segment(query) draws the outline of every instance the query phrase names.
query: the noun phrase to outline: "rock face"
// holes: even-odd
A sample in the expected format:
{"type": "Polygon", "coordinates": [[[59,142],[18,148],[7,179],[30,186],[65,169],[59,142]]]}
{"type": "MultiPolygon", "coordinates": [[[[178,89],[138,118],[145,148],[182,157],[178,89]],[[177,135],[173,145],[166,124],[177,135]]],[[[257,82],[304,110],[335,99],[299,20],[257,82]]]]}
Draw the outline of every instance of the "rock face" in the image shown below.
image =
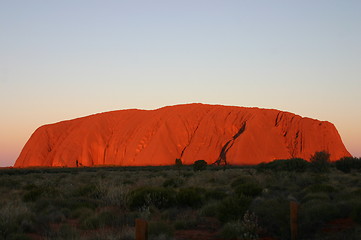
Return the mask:
{"type": "Polygon", "coordinates": [[[308,160],[316,151],[327,150],[331,155],[331,160],[336,160],[345,156],[351,156],[345,147],[334,125],[328,122],[306,118],[290,113],[276,110],[199,104],[186,104],[161,108],[156,110],[122,110],[98,114],[76,119],[43,126],[36,130],[26,144],[16,162],[14,167],[47,166],[65,166],[69,167],[105,165],[135,166],[158,165],[173,165],[176,158],[180,158],[184,164],[193,164],[195,160],[203,159],[209,164],[217,162],[232,164],[257,164],[261,162],[267,162],[277,159],[285,159],[296,157],[308,160]]]}

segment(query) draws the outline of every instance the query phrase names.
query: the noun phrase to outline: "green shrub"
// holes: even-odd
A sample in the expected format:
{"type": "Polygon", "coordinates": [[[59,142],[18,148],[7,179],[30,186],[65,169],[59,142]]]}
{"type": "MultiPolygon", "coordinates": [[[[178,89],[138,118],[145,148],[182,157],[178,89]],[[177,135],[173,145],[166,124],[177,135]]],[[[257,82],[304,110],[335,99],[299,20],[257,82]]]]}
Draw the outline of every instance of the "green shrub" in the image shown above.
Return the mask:
{"type": "Polygon", "coordinates": [[[167,221],[174,221],[178,219],[178,216],[180,212],[179,208],[178,208],[176,206],[166,209],[162,210],[161,213],[161,219],[167,221]]]}
{"type": "Polygon", "coordinates": [[[83,207],[79,208],[78,208],[70,212],[72,213],[70,214],[69,218],[74,219],[83,219],[88,217],[92,215],[93,214],[93,210],[89,208],[83,207]]]}
{"type": "Polygon", "coordinates": [[[236,221],[237,220],[241,219],[246,211],[249,207],[252,200],[250,197],[246,196],[231,196],[233,197],[228,197],[220,201],[217,205],[216,213],[216,217],[222,222],[236,221]]]}
{"type": "Polygon", "coordinates": [[[353,220],[360,224],[361,224],[361,200],[356,200],[358,201],[355,201],[353,206],[352,207],[351,212],[351,216],[353,220]]]}
{"type": "Polygon", "coordinates": [[[79,239],[79,233],[76,227],[72,226],[68,224],[64,224],[60,226],[59,231],[59,238],[62,239],[66,239],[73,240],[79,239]]]}
{"type": "Polygon", "coordinates": [[[251,197],[255,197],[261,194],[262,192],[262,187],[253,179],[249,177],[239,177],[231,183],[231,186],[234,190],[237,195],[243,195],[251,197]]]}
{"type": "Polygon", "coordinates": [[[165,208],[173,206],[175,203],[175,196],[176,194],[174,190],[168,188],[156,187],[143,187],[136,189],[129,193],[128,196],[128,206],[132,209],[137,209],[141,208],[145,206],[149,206],[153,205],[158,208],[165,208]]]}
{"type": "Polygon", "coordinates": [[[51,223],[60,223],[65,221],[66,219],[66,218],[63,212],[59,209],[51,205],[49,206],[40,212],[35,215],[35,220],[37,224],[37,225],[41,225],[45,226],[51,223]]]}
{"type": "Polygon", "coordinates": [[[219,203],[215,202],[210,202],[203,206],[200,210],[200,214],[201,216],[210,217],[216,217],[217,215],[219,203]]]}
{"type": "Polygon", "coordinates": [[[259,237],[259,233],[261,229],[258,225],[258,219],[254,213],[251,213],[247,211],[244,215],[242,221],[239,220],[237,221],[230,222],[225,224],[221,230],[220,235],[221,238],[226,239],[246,239],[244,240],[258,239],[259,237]]]}
{"type": "MultiPolygon", "coordinates": [[[[358,205],[360,206],[361,205],[359,201],[356,199],[344,199],[333,203],[335,204],[337,209],[338,209],[340,219],[341,218],[351,218],[355,221],[356,221],[355,216],[356,210],[358,205]]],[[[358,213],[359,216],[361,213],[361,211],[360,211],[358,213]]],[[[327,202],[327,200],[324,201],[327,202]]],[[[360,209],[358,210],[361,210],[361,207],[360,209]]]]}
{"type": "Polygon", "coordinates": [[[322,200],[329,201],[330,199],[329,195],[326,193],[322,192],[319,192],[315,193],[310,193],[305,195],[302,199],[303,204],[305,202],[307,202],[313,200],[322,200]]]}
{"type": "Polygon", "coordinates": [[[99,206],[99,201],[97,200],[92,199],[88,197],[70,197],[66,199],[65,198],[53,199],[40,199],[35,203],[36,209],[37,211],[41,211],[45,207],[43,206],[51,205],[55,206],[59,208],[66,208],[72,211],[79,208],[89,208],[94,210],[95,209],[99,206]]]}
{"type": "Polygon", "coordinates": [[[164,187],[176,188],[180,186],[185,182],[182,179],[178,178],[172,178],[165,180],[163,184],[163,188],[164,187]]]}
{"type": "Polygon", "coordinates": [[[322,152],[317,152],[313,155],[311,156],[310,161],[315,172],[327,172],[329,169],[330,155],[329,153],[325,151],[320,151],[322,152]]]}
{"type": "Polygon", "coordinates": [[[13,190],[14,189],[18,189],[21,185],[21,179],[15,179],[15,176],[11,176],[10,172],[7,172],[9,173],[5,175],[6,171],[2,170],[2,172],[0,169],[0,174],[4,174],[2,175],[0,175],[1,176],[0,181],[0,187],[1,185],[3,189],[13,190]]]}
{"type": "Polygon", "coordinates": [[[263,170],[282,171],[299,172],[303,172],[307,170],[310,165],[311,164],[307,161],[303,159],[299,158],[292,158],[290,159],[285,159],[275,160],[271,162],[267,163],[262,163],[257,165],[257,170],[261,171],[263,170]]]}
{"type": "Polygon", "coordinates": [[[194,208],[200,207],[202,205],[204,197],[203,199],[202,191],[203,193],[204,191],[204,189],[196,188],[190,187],[192,188],[183,188],[178,191],[176,197],[177,204],[180,206],[186,206],[194,208]]]}
{"type": "Polygon", "coordinates": [[[134,181],[132,180],[126,179],[128,180],[124,180],[123,183],[125,185],[129,185],[134,184],[134,181]]]}
{"type": "Polygon", "coordinates": [[[339,210],[335,204],[330,201],[318,200],[313,200],[305,203],[300,206],[299,213],[299,224],[300,232],[305,233],[307,238],[307,233],[311,233],[319,228],[329,221],[341,217],[339,210]]]}
{"type": "Polygon", "coordinates": [[[36,185],[33,183],[28,183],[30,184],[26,184],[23,189],[26,190],[30,191],[31,190],[39,188],[36,186],[38,185],[36,185]]]}
{"type": "Polygon", "coordinates": [[[102,183],[97,184],[97,197],[104,206],[117,206],[121,208],[124,208],[126,204],[126,198],[128,191],[128,189],[121,185],[119,186],[114,185],[109,183],[105,183],[101,182],[102,183]]]}
{"type": "Polygon", "coordinates": [[[225,224],[220,231],[219,237],[223,239],[239,239],[242,233],[241,222],[239,221],[233,221],[225,224]]]}
{"type": "Polygon", "coordinates": [[[190,178],[190,177],[194,176],[194,173],[189,171],[187,172],[182,172],[182,176],[186,178],[190,178]]]}
{"type": "Polygon", "coordinates": [[[341,171],[345,173],[349,173],[352,170],[361,170],[361,158],[351,157],[345,157],[335,162],[335,164],[336,168],[341,171]]]}
{"type": "Polygon", "coordinates": [[[99,219],[98,219],[96,214],[89,216],[80,219],[79,224],[80,222],[80,227],[83,229],[92,230],[96,229],[100,227],[100,224],[99,219]]]}
{"type": "Polygon", "coordinates": [[[253,233],[242,228],[242,217],[247,209],[258,215],[260,225],[264,229],[261,236],[269,236],[279,239],[289,239],[289,195],[301,201],[298,218],[300,239],[359,239],[360,233],[350,229],[348,235],[324,235],[324,229],[334,226],[338,219],[345,219],[356,222],[355,227],[360,230],[361,219],[360,188],[361,181],[356,168],[350,168],[351,174],[345,174],[335,169],[326,174],[316,174],[311,172],[297,173],[297,167],[288,167],[288,162],[277,161],[276,171],[268,170],[258,174],[251,166],[247,168],[231,166],[224,172],[208,166],[206,171],[200,173],[193,171],[193,166],[184,166],[177,170],[175,166],[161,167],[91,168],[80,168],[76,170],[60,169],[38,169],[16,170],[10,175],[0,170],[0,239],[24,239],[35,236],[46,239],[134,239],[134,219],[148,215],[148,222],[161,223],[156,228],[164,230],[155,230],[156,234],[150,235],[149,239],[171,239],[164,229],[198,229],[209,223],[208,228],[220,233],[225,231],[225,236],[233,230],[238,230],[237,239],[245,238],[244,233],[253,233]],[[137,188],[142,182],[162,187],[149,187],[137,188]],[[223,226],[223,231],[215,218],[220,219],[223,226]],[[17,185],[13,190],[9,184],[13,182],[17,185]],[[23,209],[26,214],[19,214],[19,209],[23,209]],[[260,195],[258,187],[265,188],[260,195]],[[130,185],[121,185],[125,181],[129,181],[130,185]],[[130,209],[131,201],[136,204],[130,209]],[[152,191],[141,192],[144,188],[152,191]],[[147,182],[148,177],[152,177],[151,181],[147,182]],[[99,170],[104,171],[100,175],[99,170]],[[123,234],[126,230],[129,234],[123,234]],[[21,201],[16,201],[20,197],[21,201]]]}
{"type": "Polygon", "coordinates": [[[351,192],[353,194],[351,195],[361,199],[361,188],[357,189],[351,192]]]}
{"type": "Polygon", "coordinates": [[[204,160],[198,160],[194,162],[193,166],[193,170],[196,171],[200,171],[205,170],[207,166],[207,162],[204,160]]]}
{"type": "Polygon", "coordinates": [[[51,199],[45,198],[40,198],[42,199],[38,199],[32,206],[32,210],[37,213],[40,213],[46,211],[51,205],[52,207],[52,203],[51,199]]]}
{"type": "Polygon", "coordinates": [[[28,187],[29,190],[23,195],[23,201],[28,202],[33,202],[37,201],[40,197],[55,197],[59,196],[59,191],[53,187],[41,186],[37,186],[33,185],[32,187],[28,187]]]}
{"type": "Polygon", "coordinates": [[[107,226],[111,227],[111,226],[115,227],[120,225],[120,226],[122,225],[118,214],[113,210],[107,210],[100,212],[98,215],[98,220],[101,226],[107,226]]]}
{"type": "Polygon", "coordinates": [[[333,186],[325,184],[317,184],[315,185],[310,186],[309,190],[313,192],[327,192],[329,193],[338,191],[333,186]]]}
{"type": "Polygon", "coordinates": [[[233,189],[240,185],[247,183],[253,182],[256,181],[252,178],[248,176],[241,176],[232,181],[231,186],[233,189]]]}
{"type": "Polygon", "coordinates": [[[276,197],[268,197],[267,199],[265,198],[259,199],[253,202],[251,206],[250,205],[250,210],[255,213],[258,217],[259,223],[264,229],[266,235],[282,239],[288,239],[290,234],[289,233],[289,201],[282,198],[276,197]]]}
{"type": "Polygon", "coordinates": [[[85,214],[80,219],[80,224],[83,229],[95,229],[107,227],[120,227],[124,225],[124,216],[112,210],[103,210],[103,211],[91,215],[85,214]]]}
{"type": "Polygon", "coordinates": [[[97,197],[98,191],[97,193],[97,188],[95,184],[83,184],[85,185],[81,185],[74,190],[71,195],[73,197],[97,197]]]}
{"type": "Polygon", "coordinates": [[[15,234],[11,234],[5,239],[10,240],[31,240],[34,238],[32,238],[26,234],[22,233],[13,233],[15,234]]]}
{"type": "Polygon", "coordinates": [[[113,239],[126,240],[134,240],[134,232],[135,232],[134,228],[133,228],[129,226],[124,226],[126,227],[122,228],[120,235],[117,236],[113,239]]]}
{"type": "Polygon", "coordinates": [[[311,193],[317,193],[321,192],[330,193],[336,192],[336,190],[333,186],[325,184],[314,184],[310,186],[305,188],[304,191],[311,193]]]}
{"type": "Polygon", "coordinates": [[[29,209],[21,202],[14,201],[14,202],[5,203],[5,204],[0,207],[0,238],[6,239],[8,238],[10,234],[21,233],[21,227],[23,222],[29,220],[31,217],[29,211],[29,209]]]}
{"type": "Polygon", "coordinates": [[[192,229],[196,228],[198,222],[196,220],[198,219],[188,219],[186,220],[179,220],[175,221],[174,225],[175,229],[179,230],[192,229]]]}
{"type": "Polygon", "coordinates": [[[173,227],[169,224],[165,222],[161,221],[152,221],[149,223],[148,230],[150,238],[158,237],[159,238],[163,237],[165,239],[169,239],[173,236],[174,232],[174,231],[173,227]]]}
{"type": "Polygon", "coordinates": [[[238,195],[243,195],[247,196],[252,197],[252,198],[257,196],[261,194],[262,192],[262,188],[257,183],[251,182],[249,183],[245,183],[240,185],[235,188],[235,193],[238,195]]]}
{"type": "Polygon", "coordinates": [[[219,200],[224,199],[227,195],[227,194],[224,189],[216,188],[214,189],[207,189],[206,193],[205,194],[206,199],[210,199],[219,200]]]}

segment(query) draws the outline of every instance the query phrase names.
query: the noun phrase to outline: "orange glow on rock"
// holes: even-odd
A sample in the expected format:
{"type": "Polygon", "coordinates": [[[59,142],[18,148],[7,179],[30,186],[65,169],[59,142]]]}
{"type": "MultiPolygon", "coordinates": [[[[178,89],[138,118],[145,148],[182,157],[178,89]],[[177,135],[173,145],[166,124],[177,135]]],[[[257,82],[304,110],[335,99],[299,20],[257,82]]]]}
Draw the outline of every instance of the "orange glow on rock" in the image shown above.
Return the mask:
{"type": "Polygon", "coordinates": [[[331,160],[336,160],[344,156],[351,156],[345,147],[334,125],[328,122],[320,121],[277,110],[200,104],[187,104],[161,108],[156,110],[122,110],[98,114],[76,119],[43,126],[36,130],[26,144],[16,162],[14,167],[47,166],[59,167],[64,166],[70,167],[83,166],[116,165],[123,166],[173,165],[176,158],[181,158],[184,164],[193,164],[195,160],[203,159],[209,164],[217,161],[232,164],[257,164],[261,162],[267,162],[277,159],[285,159],[293,157],[303,158],[307,160],[317,151],[327,150],[331,155],[331,160]]]}

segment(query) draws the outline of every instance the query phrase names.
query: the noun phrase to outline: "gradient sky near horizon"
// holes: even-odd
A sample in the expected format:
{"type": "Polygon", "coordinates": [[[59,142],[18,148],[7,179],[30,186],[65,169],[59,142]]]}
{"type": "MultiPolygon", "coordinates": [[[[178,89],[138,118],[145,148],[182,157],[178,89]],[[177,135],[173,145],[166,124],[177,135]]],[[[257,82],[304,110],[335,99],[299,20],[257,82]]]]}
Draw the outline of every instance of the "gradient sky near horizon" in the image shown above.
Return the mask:
{"type": "Polygon", "coordinates": [[[36,128],[42,125],[105,111],[132,108],[153,109],[168,105],[194,102],[279,109],[308,117],[329,121],[335,124],[348,150],[353,155],[361,158],[361,0],[338,1],[326,0],[287,1],[251,0],[247,1],[217,0],[148,1],[130,0],[107,1],[77,0],[48,1],[42,0],[0,0],[0,167],[13,165],[22,148],[36,128]]]}

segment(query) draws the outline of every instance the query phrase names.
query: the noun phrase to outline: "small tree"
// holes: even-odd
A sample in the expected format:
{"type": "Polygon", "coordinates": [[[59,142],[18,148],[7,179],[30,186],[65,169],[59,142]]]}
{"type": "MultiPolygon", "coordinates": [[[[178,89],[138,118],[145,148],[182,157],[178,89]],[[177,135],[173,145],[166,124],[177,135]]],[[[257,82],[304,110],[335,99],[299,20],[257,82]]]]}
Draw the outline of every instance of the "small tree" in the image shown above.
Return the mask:
{"type": "Polygon", "coordinates": [[[315,152],[315,154],[311,156],[310,160],[312,164],[314,170],[318,172],[327,172],[329,168],[330,156],[330,154],[326,151],[321,151],[319,152],[315,152]]]}
{"type": "Polygon", "coordinates": [[[335,164],[337,169],[344,172],[344,173],[348,173],[352,171],[353,170],[361,170],[361,158],[351,157],[344,157],[335,162],[335,164]]]}
{"type": "Polygon", "coordinates": [[[193,167],[194,171],[198,171],[205,170],[207,166],[207,162],[204,160],[198,160],[194,162],[193,167]]]}
{"type": "Polygon", "coordinates": [[[181,159],[177,158],[175,161],[175,165],[178,167],[182,166],[183,164],[181,159]]]}

